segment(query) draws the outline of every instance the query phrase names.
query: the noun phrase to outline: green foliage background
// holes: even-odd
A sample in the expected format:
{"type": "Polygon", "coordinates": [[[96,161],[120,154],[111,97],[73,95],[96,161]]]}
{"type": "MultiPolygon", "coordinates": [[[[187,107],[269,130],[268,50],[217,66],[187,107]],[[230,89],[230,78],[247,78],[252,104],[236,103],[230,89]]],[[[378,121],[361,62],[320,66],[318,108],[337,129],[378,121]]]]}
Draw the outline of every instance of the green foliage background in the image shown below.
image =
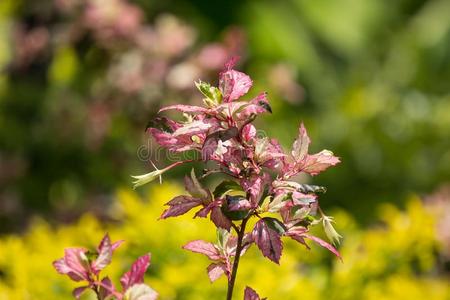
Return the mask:
{"type": "MultiPolygon", "coordinates": [[[[109,228],[115,237],[130,241],[128,248],[120,253],[120,268],[144,250],[154,253],[154,264],[148,280],[167,299],[208,299],[223,294],[223,281],[210,287],[201,269],[205,261],[183,253],[178,246],[206,230],[194,229],[197,221],[155,223],[162,206],[137,204],[148,196],[143,189],[140,200],[118,201],[130,192],[130,175],[146,172],[151,168],[138,154],[149,147],[150,141],[143,129],[160,106],[168,103],[201,101],[199,95],[188,89],[176,89],[167,83],[167,75],[185,62],[192,63],[198,52],[211,43],[227,43],[227,32],[238,29],[242,69],[252,76],[255,85],[251,91],[268,90],[274,114],[259,119],[259,125],[267,135],[278,138],[285,147],[289,147],[302,120],[310,132],[313,150],[329,149],[342,158],[342,164],[316,177],[301,179],[329,188],[320,203],[327,209],[340,211],[336,219],[346,238],[343,249],[345,263],[341,265],[316,249],[309,254],[290,245],[281,267],[277,268],[251,254],[247,268],[264,265],[266,277],[259,279],[250,274],[240,274],[241,289],[245,278],[270,299],[414,299],[424,296],[434,299],[449,299],[448,290],[442,282],[448,279],[448,256],[441,255],[440,233],[426,220],[439,219],[437,215],[418,216],[422,211],[420,201],[407,202],[411,194],[423,196],[450,182],[450,2],[446,0],[404,0],[396,1],[364,0],[208,1],[204,0],[132,1],[142,13],[142,23],[156,28],[164,16],[170,16],[189,27],[196,37],[188,48],[170,57],[170,46],[144,57],[152,62],[166,61],[168,70],[161,79],[144,78],[145,85],[133,93],[125,93],[109,81],[111,68],[134,50],[123,37],[106,46],[91,31],[74,40],[67,38],[68,29],[80,25],[76,10],[63,14],[54,7],[58,1],[1,0],[0,5],[0,233],[0,299],[39,299],[64,298],[68,290],[66,280],[53,274],[48,263],[61,255],[64,246],[85,244],[91,233],[101,237],[104,225],[109,228]],[[18,42],[18,28],[24,32],[43,27],[52,38],[32,60],[24,44],[18,42]],[[152,210],[150,219],[136,214],[125,222],[119,213],[135,209],[136,204],[152,210]],[[378,215],[379,204],[388,202],[406,211],[402,213],[391,207],[378,215]],[[205,281],[195,285],[190,278],[181,278],[180,273],[196,274],[205,281]],[[172,228],[192,228],[192,233],[173,234],[172,228]],[[373,229],[380,219],[389,225],[383,229],[373,229]],[[30,275],[43,279],[41,283],[30,279],[30,275]],[[285,279],[272,279],[274,273],[285,279]],[[424,290],[437,292],[424,295],[424,290]],[[261,284],[274,280],[273,285],[261,284]],[[369,250],[360,252],[366,244],[369,250]]],[[[152,195],[165,202],[172,193],[154,187],[152,195]]],[[[215,69],[200,72],[200,79],[215,79],[215,69]]],[[[173,182],[179,182],[186,169],[169,173],[173,182]]],[[[125,72],[132,72],[133,60],[125,60],[125,72]]],[[[157,164],[162,167],[166,162],[158,156],[157,164]]],[[[113,0],[105,0],[102,5],[115,5],[113,0]]]]}

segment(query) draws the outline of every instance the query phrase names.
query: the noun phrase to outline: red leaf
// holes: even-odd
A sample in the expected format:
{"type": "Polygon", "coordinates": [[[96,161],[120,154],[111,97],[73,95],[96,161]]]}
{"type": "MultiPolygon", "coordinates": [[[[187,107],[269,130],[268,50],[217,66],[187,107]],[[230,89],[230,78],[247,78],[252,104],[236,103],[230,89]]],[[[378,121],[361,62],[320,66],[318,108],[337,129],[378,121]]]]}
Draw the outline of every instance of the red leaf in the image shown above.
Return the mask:
{"type": "Polygon", "coordinates": [[[209,110],[203,107],[187,105],[179,104],[177,105],[172,105],[164,107],[159,110],[159,112],[161,112],[169,110],[177,110],[184,113],[205,113],[209,110]]]}
{"type": "Polygon", "coordinates": [[[219,228],[221,228],[225,229],[229,231],[231,227],[231,222],[222,212],[220,207],[218,206],[216,206],[212,208],[212,209],[210,217],[211,221],[219,228]]]}
{"type": "Polygon", "coordinates": [[[198,206],[201,204],[201,200],[188,196],[187,196],[181,195],[183,196],[178,196],[174,198],[165,205],[171,206],[166,210],[164,211],[160,218],[160,219],[164,219],[170,217],[178,216],[184,214],[194,207],[198,206]]]}
{"type": "Polygon", "coordinates": [[[201,240],[194,240],[183,246],[182,248],[193,252],[203,254],[205,255],[212,260],[220,260],[221,258],[220,252],[218,250],[214,245],[214,244],[201,240]]]}
{"type": "Polygon", "coordinates": [[[270,228],[262,218],[256,223],[254,228],[252,232],[253,239],[264,256],[276,263],[279,264],[279,260],[281,256],[282,248],[282,244],[280,236],[278,232],[270,228]]]}
{"type": "Polygon", "coordinates": [[[285,234],[285,235],[290,237],[303,245],[309,250],[310,248],[307,244],[304,239],[305,236],[304,235],[307,231],[307,229],[306,228],[298,227],[292,227],[294,228],[290,228],[285,234]]]}
{"type": "Polygon", "coordinates": [[[244,300],[259,300],[261,299],[259,295],[256,292],[256,291],[251,288],[247,286],[245,289],[244,296],[244,300]]]}
{"type": "Polygon", "coordinates": [[[194,217],[200,217],[205,218],[209,213],[214,206],[214,203],[210,203],[210,204],[204,207],[197,212],[196,213],[194,217]]]}
{"type": "Polygon", "coordinates": [[[330,244],[317,237],[307,234],[303,234],[303,236],[310,239],[318,244],[323,247],[327,249],[337,256],[342,262],[342,258],[339,252],[330,244]]]}
{"type": "Polygon", "coordinates": [[[107,277],[106,277],[102,279],[101,284],[99,290],[99,298],[102,299],[110,299],[106,297],[108,297],[114,294],[115,292],[115,288],[113,284],[109,278],[107,277]]]}
{"type": "Polygon", "coordinates": [[[75,299],[80,299],[80,298],[83,293],[89,286],[84,286],[76,288],[72,291],[72,295],[73,295],[75,299]]]}

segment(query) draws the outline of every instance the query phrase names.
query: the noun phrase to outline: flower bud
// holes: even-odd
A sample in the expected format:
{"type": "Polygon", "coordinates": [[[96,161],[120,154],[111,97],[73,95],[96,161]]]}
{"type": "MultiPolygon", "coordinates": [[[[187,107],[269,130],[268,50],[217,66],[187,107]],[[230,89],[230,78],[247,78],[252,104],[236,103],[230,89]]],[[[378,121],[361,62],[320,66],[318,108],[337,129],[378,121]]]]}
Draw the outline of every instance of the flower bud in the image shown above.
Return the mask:
{"type": "Polygon", "coordinates": [[[322,220],[325,233],[328,239],[335,245],[340,243],[340,240],[342,237],[334,228],[332,224],[334,221],[332,217],[327,216],[323,216],[323,220],[322,220]]]}
{"type": "Polygon", "coordinates": [[[169,166],[163,169],[158,169],[152,172],[146,174],[134,176],[130,176],[135,179],[137,180],[133,181],[133,187],[134,189],[138,187],[146,184],[154,180],[159,177],[165,172],[173,167],[172,165],[169,166]]]}

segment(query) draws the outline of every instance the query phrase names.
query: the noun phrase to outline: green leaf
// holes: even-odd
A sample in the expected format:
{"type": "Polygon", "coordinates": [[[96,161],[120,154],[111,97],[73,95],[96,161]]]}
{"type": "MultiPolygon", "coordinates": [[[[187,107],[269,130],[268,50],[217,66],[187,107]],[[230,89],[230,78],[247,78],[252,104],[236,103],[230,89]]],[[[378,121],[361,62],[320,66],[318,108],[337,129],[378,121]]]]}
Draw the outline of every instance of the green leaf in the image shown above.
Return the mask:
{"type": "Polygon", "coordinates": [[[205,104],[210,107],[216,106],[221,103],[222,99],[222,95],[220,91],[217,87],[212,86],[208,83],[204,82],[200,80],[199,82],[195,82],[195,84],[198,89],[206,98],[207,99],[204,99],[205,104]]]}
{"type": "Polygon", "coordinates": [[[209,198],[210,194],[210,191],[202,187],[197,178],[195,172],[194,168],[191,169],[190,177],[188,176],[185,177],[185,187],[191,196],[201,199],[205,199],[209,198]]]}
{"type": "Polygon", "coordinates": [[[224,249],[224,248],[227,243],[230,233],[226,230],[222,228],[217,228],[216,232],[218,244],[219,248],[224,249]]]}
{"type": "Polygon", "coordinates": [[[226,199],[227,201],[222,205],[221,209],[225,216],[226,215],[229,219],[234,220],[242,220],[247,217],[249,213],[249,209],[242,210],[230,211],[229,209],[229,205],[230,205],[234,202],[238,202],[242,200],[246,200],[246,198],[242,196],[231,196],[227,195],[226,199]]]}
{"type": "Polygon", "coordinates": [[[231,180],[226,180],[222,182],[215,188],[213,194],[215,198],[220,198],[228,194],[238,192],[238,193],[243,192],[243,190],[241,186],[236,182],[231,180]]]}
{"type": "Polygon", "coordinates": [[[167,124],[168,119],[164,117],[158,117],[149,121],[146,126],[145,131],[146,131],[150,128],[155,128],[165,132],[172,133],[173,133],[173,131],[171,127],[167,124]]]}
{"type": "Polygon", "coordinates": [[[286,226],[280,221],[278,219],[269,217],[264,217],[263,219],[267,226],[279,233],[281,235],[283,235],[287,230],[286,226]]]}
{"type": "Polygon", "coordinates": [[[267,206],[269,212],[278,212],[284,205],[284,203],[283,202],[288,200],[291,199],[289,195],[287,194],[281,194],[276,196],[275,196],[272,201],[268,204],[268,208],[267,206]]]}
{"type": "Polygon", "coordinates": [[[264,212],[269,211],[270,206],[272,198],[271,196],[262,197],[262,203],[261,200],[259,205],[263,213],[264,212]]]}
{"type": "Polygon", "coordinates": [[[309,215],[307,215],[304,219],[297,223],[296,225],[297,227],[297,225],[302,226],[306,228],[310,225],[315,221],[315,218],[313,216],[309,215]]]}
{"type": "Polygon", "coordinates": [[[305,193],[326,193],[327,190],[326,187],[314,185],[303,184],[299,184],[299,191],[305,193]]]}
{"type": "MultiPolygon", "coordinates": [[[[281,181],[276,183],[277,187],[284,187],[296,190],[297,191],[304,193],[324,193],[326,192],[326,188],[322,186],[303,184],[302,184],[292,181],[281,181]]],[[[262,145],[259,147],[263,149],[259,151],[265,150],[264,149],[265,145],[262,145]]]]}
{"type": "Polygon", "coordinates": [[[262,101],[260,101],[259,100],[258,105],[264,108],[267,112],[272,113],[272,109],[270,105],[266,102],[262,101]]]}
{"type": "Polygon", "coordinates": [[[312,210],[308,207],[294,207],[292,210],[291,214],[294,219],[303,219],[307,217],[311,211],[312,210]]]}

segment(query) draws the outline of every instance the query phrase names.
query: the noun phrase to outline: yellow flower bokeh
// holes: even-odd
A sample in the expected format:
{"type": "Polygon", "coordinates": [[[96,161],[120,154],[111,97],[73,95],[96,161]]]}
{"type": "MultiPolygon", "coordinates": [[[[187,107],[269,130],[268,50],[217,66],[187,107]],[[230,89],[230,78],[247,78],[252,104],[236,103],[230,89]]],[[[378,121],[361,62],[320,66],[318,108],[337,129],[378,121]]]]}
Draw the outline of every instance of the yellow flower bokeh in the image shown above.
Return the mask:
{"type": "MultiPolygon", "coordinates": [[[[75,224],[52,228],[45,220],[36,220],[25,235],[8,235],[0,238],[0,300],[33,299],[72,299],[71,290],[78,285],[64,276],[57,274],[51,265],[52,261],[62,256],[64,247],[75,246],[94,247],[106,231],[110,233],[112,240],[125,239],[126,243],[116,251],[112,264],[105,269],[117,285],[120,276],[130,265],[135,258],[147,252],[152,253],[152,262],[146,277],[146,283],[159,292],[161,299],[223,299],[226,293],[226,279],[222,278],[212,285],[209,281],[205,269],[209,263],[204,256],[185,251],[180,247],[192,239],[215,240],[214,226],[206,219],[192,219],[193,212],[181,217],[158,221],[164,203],[174,196],[182,193],[182,186],[166,183],[162,185],[152,185],[145,197],[128,189],[117,190],[117,204],[110,213],[118,220],[104,225],[91,215],[85,215],[75,224]]],[[[375,300],[422,299],[433,300],[450,299],[449,279],[439,275],[436,271],[436,254],[441,249],[435,229],[435,216],[425,208],[419,199],[411,197],[404,212],[390,205],[381,206],[378,226],[362,230],[346,212],[340,210],[334,213],[338,230],[344,237],[340,250],[344,260],[343,264],[329,252],[313,244],[310,252],[296,242],[285,239],[283,255],[279,266],[262,257],[256,247],[252,247],[244,257],[238,273],[235,299],[241,299],[246,285],[251,286],[261,295],[270,299],[347,300],[362,299],[375,300]]],[[[94,299],[94,295],[87,293],[81,299],[94,299]]]]}

